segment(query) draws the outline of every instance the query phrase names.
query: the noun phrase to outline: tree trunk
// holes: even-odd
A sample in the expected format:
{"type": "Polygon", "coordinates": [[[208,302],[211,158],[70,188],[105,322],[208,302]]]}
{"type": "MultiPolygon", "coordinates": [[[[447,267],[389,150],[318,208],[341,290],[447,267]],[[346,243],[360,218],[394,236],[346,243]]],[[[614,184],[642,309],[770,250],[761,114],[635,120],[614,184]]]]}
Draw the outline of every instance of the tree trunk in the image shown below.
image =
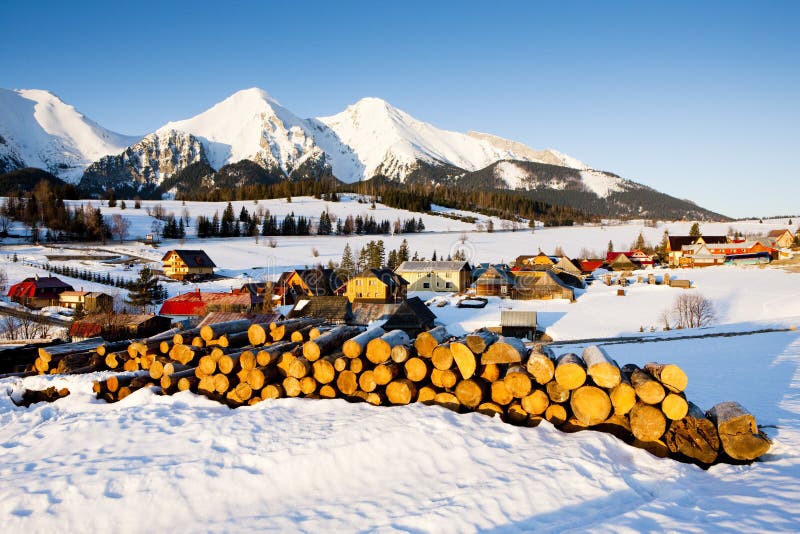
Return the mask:
{"type": "Polygon", "coordinates": [[[322,320],[311,318],[298,318],[271,324],[270,335],[273,341],[279,341],[285,339],[293,333],[309,326],[313,326],[320,323],[322,320]]]}
{"type": "Polygon", "coordinates": [[[528,350],[520,339],[512,337],[499,336],[496,342],[489,346],[487,350],[482,354],[481,361],[482,364],[501,364],[520,363],[527,356],[528,350]]]}
{"type": "Polygon", "coordinates": [[[262,347],[256,355],[256,361],[257,365],[262,367],[276,363],[279,358],[283,353],[295,350],[302,345],[295,342],[280,342],[268,346],[262,347]]]}
{"type": "Polygon", "coordinates": [[[521,399],[521,405],[528,414],[536,416],[542,415],[546,410],[550,403],[548,396],[543,390],[537,389],[532,391],[529,395],[521,399]]]}
{"type": "Polygon", "coordinates": [[[672,364],[650,363],[645,363],[644,370],[649,373],[659,381],[665,388],[674,393],[679,393],[684,391],[688,384],[688,378],[684,371],[676,365],[672,364]]]}
{"type": "Polygon", "coordinates": [[[300,357],[296,357],[288,367],[287,372],[288,376],[296,378],[299,380],[313,373],[312,364],[305,358],[301,356],[300,357]]]}
{"type": "Polygon", "coordinates": [[[425,332],[420,333],[414,341],[414,346],[418,355],[425,358],[430,358],[434,349],[451,337],[444,326],[439,326],[425,332]]]}
{"type": "Polygon", "coordinates": [[[607,354],[605,350],[596,346],[592,345],[585,348],[581,356],[587,368],[587,375],[592,378],[596,385],[603,388],[613,388],[619,384],[621,379],[621,373],[619,368],[615,361],[607,354]]]}
{"type": "Polygon", "coordinates": [[[38,357],[44,362],[49,362],[56,357],[79,352],[94,351],[104,340],[100,337],[96,337],[79,342],[41,347],[38,350],[38,357]]]}
{"type": "Polygon", "coordinates": [[[572,390],[576,389],[584,384],[586,380],[586,369],[585,364],[581,358],[573,353],[567,353],[558,358],[555,365],[554,377],[559,386],[566,390],[572,390]]]}
{"type": "Polygon", "coordinates": [[[412,349],[413,351],[412,345],[397,345],[392,347],[391,354],[391,358],[395,363],[401,364],[405,362],[413,356],[412,349]]]}
{"type": "Polygon", "coordinates": [[[525,369],[520,365],[510,366],[503,379],[508,389],[516,399],[521,399],[529,395],[532,389],[532,383],[530,377],[525,369]]]}
{"type": "Polygon", "coordinates": [[[377,385],[384,386],[399,376],[400,366],[399,364],[392,362],[388,362],[384,364],[378,364],[373,370],[374,379],[377,385]]]}
{"type": "Polygon", "coordinates": [[[526,365],[527,370],[539,385],[544,385],[551,381],[554,376],[555,366],[553,360],[548,356],[538,350],[532,350],[528,357],[526,365]]]}
{"type": "Polygon", "coordinates": [[[666,420],[661,410],[649,404],[639,402],[630,410],[629,417],[631,430],[636,439],[646,442],[659,440],[666,430],[666,420]]]}
{"type": "Polygon", "coordinates": [[[570,398],[570,406],[575,417],[582,423],[587,426],[591,426],[602,423],[609,417],[612,407],[611,401],[605,391],[597,387],[584,385],[572,391],[570,398]]]}
{"type": "Polygon", "coordinates": [[[221,335],[230,333],[247,331],[251,323],[248,319],[241,319],[237,320],[229,321],[202,326],[200,329],[200,337],[206,342],[219,338],[221,335]]]}
{"type": "Polygon", "coordinates": [[[609,391],[609,396],[616,415],[627,415],[636,403],[636,393],[627,376],[622,372],[620,383],[609,391]]]}
{"type": "Polygon", "coordinates": [[[174,334],[172,340],[174,345],[191,344],[192,340],[195,336],[199,336],[200,328],[195,328],[179,332],[174,334]]]}
{"type": "Polygon", "coordinates": [[[624,372],[627,374],[631,384],[635,390],[638,397],[642,402],[653,405],[658,404],[664,399],[666,393],[663,386],[648,373],[644,371],[632,364],[625,365],[624,372]]]}
{"type": "Polygon", "coordinates": [[[754,416],[738,403],[729,401],[719,403],[712,407],[707,413],[708,418],[716,425],[723,451],[734,460],[747,461],[753,460],[764,454],[769,450],[771,443],[765,434],[759,431],[754,416]]]}
{"type": "Polygon", "coordinates": [[[384,363],[390,360],[391,356],[391,351],[393,347],[401,345],[406,345],[410,343],[410,338],[404,331],[397,329],[386,333],[380,337],[373,339],[367,344],[366,351],[366,356],[368,360],[374,364],[384,363]]]}
{"type": "Polygon", "coordinates": [[[479,378],[471,379],[460,380],[455,388],[455,394],[460,404],[469,410],[476,410],[486,396],[486,384],[479,378]]]}
{"type": "Polygon", "coordinates": [[[466,346],[475,354],[481,354],[487,350],[489,346],[496,342],[499,336],[495,333],[484,329],[480,329],[467,335],[465,341],[466,346]]]}
{"type": "Polygon", "coordinates": [[[455,341],[450,343],[449,349],[463,379],[469,379],[473,377],[477,369],[479,359],[476,355],[465,342],[455,341]]]}
{"type": "Polygon", "coordinates": [[[406,361],[404,365],[405,373],[406,377],[413,382],[420,382],[426,380],[430,372],[427,361],[417,357],[413,357],[406,361]]]}
{"type": "Polygon", "coordinates": [[[306,341],[310,339],[309,335],[312,329],[315,328],[313,325],[309,325],[295,331],[291,333],[290,340],[294,342],[302,342],[306,341]]]}
{"type": "Polygon", "coordinates": [[[449,343],[445,343],[438,346],[434,349],[431,355],[431,361],[435,369],[446,370],[452,367],[454,358],[449,343]]]}
{"type": "Polygon", "coordinates": [[[342,349],[345,356],[349,358],[355,358],[361,356],[365,351],[369,342],[382,336],[387,332],[384,329],[378,326],[367,330],[344,342],[342,349]]]}
{"type": "Polygon", "coordinates": [[[353,326],[341,325],[320,336],[312,341],[308,341],[303,344],[303,355],[310,361],[315,361],[322,356],[341,348],[345,341],[357,335],[361,332],[361,328],[357,326],[353,326]]]}
{"type": "Polygon", "coordinates": [[[683,419],[672,421],[665,436],[665,442],[671,452],[685,457],[703,464],[711,464],[716,461],[720,447],[719,436],[715,425],[695,403],[689,402],[687,415],[683,419]]]}
{"type": "Polygon", "coordinates": [[[661,404],[662,411],[669,420],[679,420],[684,418],[688,412],[688,403],[683,394],[668,393],[665,397],[661,404]]]}
{"type": "Polygon", "coordinates": [[[405,405],[413,402],[417,392],[416,387],[412,381],[404,379],[398,379],[389,383],[386,387],[386,397],[391,404],[400,405],[405,405]]]}

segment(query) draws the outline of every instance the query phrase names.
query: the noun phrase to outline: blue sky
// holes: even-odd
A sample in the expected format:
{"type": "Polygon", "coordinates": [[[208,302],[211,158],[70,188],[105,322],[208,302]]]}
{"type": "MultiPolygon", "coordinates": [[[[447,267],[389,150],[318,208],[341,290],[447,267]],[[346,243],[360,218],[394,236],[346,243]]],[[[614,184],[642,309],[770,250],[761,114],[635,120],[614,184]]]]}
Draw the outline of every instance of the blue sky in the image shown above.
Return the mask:
{"type": "Polygon", "coordinates": [[[237,90],[257,85],[300,116],[331,115],[364,96],[377,96],[438,127],[462,131],[479,130],[521,141],[535,148],[552,147],[596,166],[731,216],[800,214],[800,166],[796,163],[800,137],[800,2],[376,2],[182,2],[21,2],[6,0],[0,13],[0,87],[50,89],[105,127],[124,133],[147,133],[167,122],[195,115],[237,90]]]}

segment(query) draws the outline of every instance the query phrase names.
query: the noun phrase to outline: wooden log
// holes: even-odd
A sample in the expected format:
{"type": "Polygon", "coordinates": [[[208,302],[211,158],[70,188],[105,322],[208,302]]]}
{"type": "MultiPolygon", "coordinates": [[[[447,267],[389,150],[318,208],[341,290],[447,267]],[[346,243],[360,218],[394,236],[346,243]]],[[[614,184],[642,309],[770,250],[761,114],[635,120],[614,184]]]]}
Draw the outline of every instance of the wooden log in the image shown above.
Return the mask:
{"type": "Polygon", "coordinates": [[[310,339],[309,335],[312,329],[315,328],[313,325],[308,325],[301,328],[291,333],[290,340],[294,342],[302,342],[306,341],[310,339]]]}
{"type": "Polygon", "coordinates": [[[325,398],[336,398],[337,394],[336,389],[329,384],[325,384],[320,387],[319,393],[320,397],[325,398]]]}
{"type": "Polygon", "coordinates": [[[249,345],[249,340],[248,333],[245,331],[230,333],[221,335],[217,344],[224,348],[240,348],[249,345]]]}
{"type": "Polygon", "coordinates": [[[555,369],[555,365],[553,361],[550,357],[539,350],[533,349],[529,355],[526,364],[526,368],[528,372],[538,384],[544,385],[553,380],[555,369]]]}
{"type": "Polygon", "coordinates": [[[317,389],[318,385],[317,381],[311,376],[305,376],[299,380],[301,393],[304,395],[310,395],[314,393],[317,389]]]}
{"type": "Polygon", "coordinates": [[[666,392],[660,382],[655,379],[648,373],[644,371],[632,364],[629,364],[624,367],[624,372],[628,377],[639,399],[644,403],[653,405],[658,404],[664,399],[666,392]]]}
{"type": "Polygon", "coordinates": [[[611,401],[605,391],[595,386],[590,386],[584,385],[572,391],[570,397],[570,406],[573,414],[580,422],[587,426],[591,426],[599,424],[608,419],[612,409],[611,401]]]}
{"type": "Polygon", "coordinates": [[[530,415],[524,409],[519,402],[514,402],[507,406],[505,412],[505,420],[511,424],[522,426],[527,424],[530,415]]]}
{"type": "Polygon", "coordinates": [[[125,340],[121,341],[111,342],[104,341],[95,348],[95,352],[100,356],[104,356],[109,353],[114,352],[125,350],[133,342],[130,340],[125,340]]]}
{"type": "Polygon", "coordinates": [[[586,366],[586,373],[594,382],[598,386],[604,388],[613,388],[619,384],[621,380],[621,373],[619,368],[615,361],[607,354],[605,350],[597,346],[591,345],[583,350],[581,357],[586,366]]]}
{"type": "Polygon", "coordinates": [[[230,380],[226,374],[222,373],[217,373],[212,376],[214,387],[214,391],[219,394],[223,394],[227,392],[230,387],[230,380]]]}
{"type": "Polygon", "coordinates": [[[669,449],[663,440],[655,440],[647,442],[638,439],[634,439],[631,443],[632,446],[645,450],[658,458],[666,458],[669,454],[669,449]]]}
{"type": "Polygon", "coordinates": [[[449,344],[449,348],[456,365],[463,379],[469,379],[474,376],[478,366],[479,359],[466,342],[457,340],[449,344]]]}
{"type": "Polygon", "coordinates": [[[215,393],[215,383],[213,375],[205,375],[201,377],[200,376],[197,388],[197,392],[210,393],[215,393]]]}
{"type": "Polygon", "coordinates": [[[501,370],[498,364],[487,364],[481,366],[478,370],[478,376],[486,381],[490,383],[495,381],[500,378],[501,370]]]}
{"type": "Polygon", "coordinates": [[[392,348],[390,356],[392,360],[396,363],[401,364],[405,362],[410,358],[413,357],[413,349],[412,345],[397,345],[392,348]]]}
{"type": "Polygon", "coordinates": [[[609,397],[612,403],[615,415],[627,415],[636,403],[636,395],[635,390],[631,384],[627,375],[622,372],[620,379],[620,383],[609,391],[609,397]]]}
{"type": "Polygon", "coordinates": [[[355,358],[360,356],[365,353],[369,342],[382,336],[387,332],[379,326],[369,329],[345,341],[342,347],[342,351],[347,358],[355,358]]]}
{"type": "Polygon", "coordinates": [[[284,392],[287,397],[298,397],[302,392],[301,386],[299,380],[290,376],[288,376],[283,379],[282,384],[284,392]]]}
{"type": "Polygon", "coordinates": [[[302,345],[303,356],[310,361],[315,361],[324,355],[341,348],[345,341],[357,335],[361,332],[361,328],[357,326],[340,325],[312,341],[307,341],[302,345]]]}
{"type": "Polygon", "coordinates": [[[374,378],[374,372],[371,370],[364,370],[359,376],[358,381],[359,387],[362,391],[369,392],[375,391],[378,385],[374,378]]]}
{"type": "Polygon", "coordinates": [[[435,369],[435,368],[431,370],[430,375],[431,383],[439,388],[448,389],[453,388],[456,384],[458,380],[458,375],[454,371],[449,369],[445,370],[435,369]]]}
{"type": "Polygon", "coordinates": [[[529,395],[521,399],[521,405],[526,412],[531,415],[538,416],[544,414],[550,403],[549,397],[544,390],[537,389],[532,391],[529,395]]]}
{"type": "Polygon", "coordinates": [[[484,402],[479,405],[476,411],[481,414],[493,417],[496,415],[502,417],[504,414],[503,408],[495,403],[491,402],[484,402]]]}
{"type": "Polygon", "coordinates": [[[481,355],[481,364],[502,364],[521,363],[528,353],[528,349],[520,339],[512,337],[499,336],[496,342],[489,346],[487,350],[481,355]]]}
{"type": "Polygon", "coordinates": [[[398,405],[405,405],[411,403],[415,399],[417,391],[414,382],[406,379],[397,379],[388,384],[385,391],[387,399],[391,404],[398,405]]]}
{"type": "Polygon", "coordinates": [[[772,444],[765,434],[758,429],[754,416],[737,402],[728,401],[716,404],[705,414],[715,424],[719,437],[722,450],[732,459],[742,461],[749,461],[754,460],[768,451],[772,444]]]}
{"type": "Polygon", "coordinates": [[[644,370],[657,379],[665,388],[674,393],[679,393],[684,391],[688,384],[688,378],[684,371],[676,365],[672,364],[666,364],[651,362],[644,365],[644,370]]]}
{"type": "Polygon", "coordinates": [[[566,422],[567,418],[567,412],[565,407],[561,404],[551,403],[545,411],[545,419],[549,422],[555,426],[559,426],[566,422]]]}
{"type": "Polygon", "coordinates": [[[195,336],[191,341],[191,346],[199,348],[202,348],[206,346],[206,344],[204,340],[199,336],[195,336]]]}
{"type": "Polygon", "coordinates": [[[309,333],[309,340],[314,340],[326,332],[332,329],[334,327],[331,325],[319,325],[312,328],[309,333]]]}
{"type": "Polygon", "coordinates": [[[293,333],[306,327],[315,325],[321,323],[321,319],[311,318],[296,318],[273,323],[270,326],[270,336],[273,341],[277,341],[286,339],[293,333]]]}
{"type": "Polygon", "coordinates": [[[247,329],[249,344],[253,346],[259,346],[264,344],[271,338],[270,333],[270,323],[253,323],[248,326],[247,329]]]}
{"type": "Polygon", "coordinates": [[[630,429],[630,423],[627,416],[613,413],[604,421],[596,425],[592,426],[592,430],[611,434],[626,442],[631,442],[634,438],[630,429]]]}
{"type": "Polygon", "coordinates": [[[444,407],[450,410],[455,412],[459,412],[461,408],[461,405],[458,398],[453,394],[449,392],[438,392],[434,398],[433,403],[434,404],[444,407]]]}
{"type": "Polygon", "coordinates": [[[298,380],[310,375],[313,373],[312,362],[310,362],[305,358],[301,356],[295,358],[288,367],[287,372],[288,376],[290,376],[298,379],[298,380]]]}
{"type": "Polygon", "coordinates": [[[568,390],[572,390],[576,389],[584,384],[586,380],[586,369],[585,364],[579,356],[573,353],[568,353],[560,356],[557,360],[555,364],[554,378],[561,388],[568,390]]]}
{"type": "Polygon", "coordinates": [[[382,335],[381,337],[373,339],[367,344],[366,351],[366,356],[369,361],[374,364],[385,363],[391,359],[391,351],[394,346],[402,345],[406,345],[410,343],[410,337],[402,330],[396,329],[382,335]]]}
{"type": "Polygon", "coordinates": [[[172,359],[184,365],[196,360],[203,355],[202,352],[204,350],[190,345],[174,345],[170,351],[169,356],[172,359]]]}
{"type": "Polygon", "coordinates": [[[545,385],[546,390],[549,398],[551,402],[556,403],[563,403],[568,401],[570,394],[570,390],[566,389],[562,387],[554,380],[545,385]]]}
{"type": "Polygon", "coordinates": [[[255,369],[257,365],[257,361],[256,356],[251,350],[244,350],[241,354],[239,360],[239,364],[241,369],[250,370],[255,369]]]}
{"type": "Polygon", "coordinates": [[[509,367],[503,380],[507,388],[516,399],[521,399],[529,395],[532,389],[532,383],[529,375],[525,369],[520,365],[515,365],[509,367]]]}
{"type": "Polygon", "coordinates": [[[228,354],[224,354],[220,356],[217,362],[217,368],[218,372],[224,374],[228,375],[234,372],[241,356],[245,351],[240,351],[228,354]]]}
{"type": "Polygon", "coordinates": [[[68,343],[57,345],[51,345],[38,348],[38,357],[43,361],[49,363],[54,357],[70,354],[95,350],[97,346],[104,342],[101,337],[94,337],[80,342],[68,343]]]}
{"type": "Polygon", "coordinates": [[[348,396],[353,395],[358,388],[358,377],[353,371],[346,370],[339,373],[336,380],[337,389],[344,395],[348,396]]]}
{"type": "Polygon", "coordinates": [[[414,382],[420,382],[426,380],[430,374],[430,370],[427,361],[417,357],[412,357],[404,363],[404,367],[406,378],[414,382]]]}
{"type": "Polygon", "coordinates": [[[399,376],[400,372],[400,365],[394,362],[388,362],[383,364],[378,364],[373,370],[373,376],[375,381],[378,386],[384,386],[399,376]]]}
{"type": "Polygon", "coordinates": [[[670,393],[666,395],[661,404],[661,410],[669,420],[679,420],[684,418],[688,412],[688,403],[683,394],[670,393]]]}
{"type": "Polygon", "coordinates": [[[264,347],[262,347],[256,355],[256,362],[258,366],[262,367],[276,363],[281,354],[285,352],[290,352],[297,349],[302,344],[289,342],[280,342],[264,347]]]}
{"type": "Polygon", "coordinates": [[[43,402],[51,403],[70,394],[69,389],[65,388],[58,389],[54,387],[49,387],[43,390],[37,390],[25,389],[21,396],[20,401],[15,401],[12,397],[12,401],[15,405],[20,406],[28,407],[33,404],[43,402]]]}
{"type": "Polygon", "coordinates": [[[251,323],[248,319],[238,319],[240,320],[235,320],[212,324],[201,326],[199,336],[206,342],[219,338],[221,335],[230,333],[247,331],[251,323]]]}
{"type": "Polygon", "coordinates": [[[181,331],[174,334],[172,340],[174,345],[191,344],[192,340],[195,336],[199,336],[200,331],[199,327],[187,330],[181,331]]]}
{"type": "Polygon", "coordinates": [[[216,372],[217,368],[217,359],[216,359],[210,355],[203,355],[197,362],[197,369],[201,372],[206,375],[212,375],[216,372]]]}
{"type": "Polygon", "coordinates": [[[643,442],[654,441],[659,440],[666,430],[666,419],[660,409],[649,404],[638,401],[629,414],[629,419],[632,432],[635,438],[643,442]]]}
{"type": "Polygon", "coordinates": [[[108,369],[116,369],[120,366],[121,362],[126,355],[127,357],[127,352],[113,352],[105,355],[104,360],[105,364],[108,369]]]}
{"type": "Polygon", "coordinates": [[[465,339],[465,343],[472,353],[479,355],[486,351],[488,347],[497,341],[499,336],[495,333],[485,329],[480,329],[467,335],[465,339]]]}
{"type": "Polygon", "coordinates": [[[434,349],[431,355],[431,362],[436,369],[443,370],[451,369],[454,359],[449,342],[438,346],[434,349]]]}
{"type": "Polygon", "coordinates": [[[483,402],[486,395],[486,383],[478,378],[463,379],[456,385],[454,393],[460,404],[469,410],[475,410],[483,402]]]}
{"type": "Polygon", "coordinates": [[[349,370],[357,374],[359,374],[363,371],[365,367],[365,363],[363,359],[359,357],[360,358],[355,358],[348,360],[348,366],[349,370]]]}
{"type": "Polygon", "coordinates": [[[268,384],[263,387],[261,393],[261,398],[264,400],[281,398],[285,396],[285,392],[282,384],[268,384]]]}
{"type": "Polygon", "coordinates": [[[289,368],[291,364],[297,357],[295,351],[288,351],[281,353],[276,362],[276,366],[284,376],[289,376],[289,368]]]}
{"type": "Polygon", "coordinates": [[[505,406],[509,404],[513,401],[514,397],[503,380],[498,380],[491,383],[491,400],[498,405],[505,406]]]}
{"type": "Polygon", "coordinates": [[[687,415],[683,419],[672,421],[664,437],[664,441],[671,452],[702,464],[710,465],[716,461],[720,448],[719,436],[715,425],[695,403],[689,402],[687,415]]]}
{"type": "Polygon", "coordinates": [[[334,366],[335,357],[329,355],[322,357],[313,363],[313,376],[318,383],[325,385],[333,382],[336,376],[336,370],[334,366]]]}
{"type": "Polygon", "coordinates": [[[432,404],[436,396],[439,392],[437,389],[431,386],[425,386],[418,388],[417,395],[417,402],[419,402],[428,405],[432,404]]]}
{"type": "Polygon", "coordinates": [[[426,358],[430,358],[435,348],[442,343],[451,337],[444,326],[439,326],[425,332],[420,333],[416,338],[414,342],[414,346],[418,356],[426,358]]]}

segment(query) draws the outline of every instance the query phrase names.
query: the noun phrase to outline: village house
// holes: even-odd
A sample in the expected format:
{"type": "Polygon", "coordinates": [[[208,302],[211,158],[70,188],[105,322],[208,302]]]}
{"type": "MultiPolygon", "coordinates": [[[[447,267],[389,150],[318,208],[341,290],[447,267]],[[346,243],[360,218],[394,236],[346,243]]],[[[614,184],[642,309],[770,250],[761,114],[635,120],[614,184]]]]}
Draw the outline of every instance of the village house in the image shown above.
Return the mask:
{"type": "Polygon", "coordinates": [[[515,260],[514,267],[522,269],[527,269],[531,270],[544,271],[552,269],[558,260],[558,258],[554,256],[549,256],[540,251],[537,255],[520,255],[515,260]]]}
{"type": "Polygon", "coordinates": [[[562,271],[570,274],[576,276],[580,276],[583,274],[580,268],[576,263],[565,256],[561,256],[558,260],[553,266],[552,270],[557,271],[562,271]]]}
{"type": "Polygon", "coordinates": [[[151,314],[134,314],[102,313],[72,323],[69,334],[73,342],[99,336],[108,341],[124,340],[124,339],[148,337],[168,330],[172,322],[170,318],[151,314]]]}
{"type": "Polygon", "coordinates": [[[775,250],[757,241],[743,241],[739,242],[689,245],[683,247],[683,253],[678,263],[682,267],[700,267],[723,264],[746,264],[769,263],[773,256],[775,250]]]}
{"type": "Polygon", "coordinates": [[[398,303],[406,299],[408,281],[390,269],[384,268],[382,269],[366,269],[349,280],[337,291],[346,296],[350,302],[373,302],[398,303]]]}
{"type": "Polygon", "coordinates": [[[587,259],[579,262],[579,266],[582,274],[589,275],[593,273],[594,271],[603,267],[605,263],[605,261],[601,259],[587,259]]]}
{"type": "Polygon", "coordinates": [[[478,296],[490,296],[513,297],[514,290],[516,283],[515,276],[506,264],[482,264],[472,271],[475,289],[478,296]]]}
{"type": "Polygon", "coordinates": [[[328,323],[337,324],[351,324],[353,319],[352,304],[348,298],[344,296],[329,296],[320,296],[300,297],[288,314],[288,318],[308,318],[321,319],[328,323]]]}
{"type": "Polygon", "coordinates": [[[53,276],[40,277],[36,274],[35,276],[27,278],[9,288],[7,295],[11,301],[16,302],[29,308],[37,309],[49,306],[58,306],[61,293],[74,290],[72,286],[53,276]]]}
{"type": "Polygon", "coordinates": [[[59,296],[59,306],[75,310],[80,306],[85,313],[108,312],[113,309],[114,298],[110,295],[100,292],[82,291],[64,291],[59,296]]]}
{"type": "Polygon", "coordinates": [[[332,296],[336,294],[336,290],[344,285],[344,281],[337,270],[319,267],[309,269],[302,269],[283,272],[273,287],[273,293],[282,304],[292,304],[301,298],[313,296],[332,296]]]}
{"type": "Polygon", "coordinates": [[[654,264],[654,260],[653,256],[647,254],[641,250],[637,249],[636,250],[619,252],[613,251],[607,253],[606,261],[610,270],[617,271],[621,271],[653,268],[654,264]]]}
{"type": "Polygon", "coordinates": [[[795,237],[789,229],[771,230],[767,236],[776,248],[789,248],[794,245],[795,237]]]}
{"type": "Polygon", "coordinates": [[[518,279],[515,289],[515,298],[523,300],[532,299],[544,300],[559,299],[574,300],[574,288],[568,285],[563,281],[552,271],[546,271],[543,276],[533,279],[529,285],[526,279],[518,279]]]}
{"type": "Polygon", "coordinates": [[[170,250],[162,258],[164,276],[182,281],[185,280],[191,281],[204,279],[213,276],[213,271],[216,266],[204,251],[200,250],[170,250]]]}
{"type": "Polygon", "coordinates": [[[161,306],[160,314],[168,317],[176,321],[198,319],[211,311],[223,311],[246,312],[254,311],[263,306],[263,298],[246,292],[241,293],[203,292],[196,290],[181,294],[166,300],[161,306]]]}
{"type": "Polygon", "coordinates": [[[666,250],[668,257],[668,262],[670,266],[680,266],[680,259],[683,254],[683,247],[698,244],[723,244],[728,242],[728,238],[724,236],[668,236],[666,250]]]}
{"type": "Polygon", "coordinates": [[[434,327],[436,316],[424,303],[419,297],[413,297],[400,303],[395,311],[389,317],[387,321],[383,324],[383,328],[387,331],[398,329],[405,331],[411,338],[415,337],[421,333],[434,327]]]}
{"type": "Polygon", "coordinates": [[[408,281],[408,291],[464,292],[471,285],[471,273],[472,269],[469,263],[465,261],[406,261],[397,266],[396,273],[408,281]]]}

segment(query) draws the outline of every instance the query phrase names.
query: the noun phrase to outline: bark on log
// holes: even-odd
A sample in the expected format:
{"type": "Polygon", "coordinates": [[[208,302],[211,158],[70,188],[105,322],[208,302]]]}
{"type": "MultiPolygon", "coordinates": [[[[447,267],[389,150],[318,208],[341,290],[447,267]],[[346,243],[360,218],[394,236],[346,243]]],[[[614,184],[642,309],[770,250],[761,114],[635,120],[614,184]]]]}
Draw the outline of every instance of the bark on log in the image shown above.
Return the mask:
{"type": "Polygon", "coordinates": [[[529,395],[532,389],[532,383],[529,375],[525,369],[519,365],[509,367],[503,380],[507,388],[512,394],[514,398],[521,399],[529,395]]]}
{"type": "Polygon", "coordinates": [[[498,334],[485,329],[481,329],[473,332],[467,335],[465,341],[466,346],[475,354],[479,355],[486,351],[490,345],[497,341],[498,337],[498,334]]]}
{"type": "Polygon", "coordinates": [[[460,341],[453,341],[449,346],[452,357],[463,379],[469,379],[473,377],[477,369],[479,359],[466,342],[460,341]]]}
{"type": "Polygon", "coordinates": [[[185,330],[174,334],[172,340],[174,345],[191,344],[192,340],[195,336],[199,336],[200,328],[192,328],[194,329],[185,330]]]}
{"type": "Polygon", "coordinates": [[[439,326],[425,332],[420,333],[414,341],[414,346],[419,357],[430,358],[434,349],[439,345],[451,337],[444,326],[439,326]]]}
{"type": "Polygon", "coordinates": [[[331,325],[320,325],[312,328],[309,333],[309,340],[314,340],[333,328],[331,325]]]}
{"type": "Polygon", "coordinates": [[[555,370],[555,365],[553,361],[550,357],[538,350],[533,350],[529,355],[526,364],[526,369],[539,385],[545,385],[553,379],[555,370]]]}
{"type": "Polygon", "coordinates": [[[251,323],[249,320],[244,319],[235,320],[201,326],[199,336],[206,342],[219,338],[221,335],[230,333],[247,331],[247,330],[251,323]]]}
{"type": "Polygon", "coordinates": [[[672,364],[666,364],[651,362],[644,365],[644,370],[649,373],[659,381],[665,388],[674,393],[679,393],[684,391],[688,384],[688,378],[684,371],[676,365],[672,364]]]}
{"type": "Polygon", "coordinates": [[[666,419],[661,411],[657,407],[638,401],[629,414],[629,419],[632,432],[635,438],[643,442],[655,441],[661,438],[666,430],[666,419]]]}
{"type": "Polygon", "coordinates": [[[666,458],[669,454],[669,450],[666,444],[661,440],[655,440],[647,442],[638,439],[634,439],[631,443],[632,446],[645,450],[658,458],[666,458]]]}
{"type": "Polygon", "coordinates": [[[603,388],[612,388],[618,385],[621,379],[621,373],[619,368],[615,361],[608,355],[604,349],[591,345],[584,349],[581,356],[587,368],[587,375],[592,378],[596,385],[603,388]]]}
{"type": "Polygon", "coordinates": [[[277,323],[272,323],[270,330],[270,336],[273,341],[277,341],[284,340],[293,333],[307,327],[319,324],[321,320],[313,318],[298,318],[279,322],[277,323]]]}
{"type": "Polygon", "coordinates": [[[262,367],[276,363],[281,354],[288,351],[292,351],[297,349],[297,347],[302,346],[298,343],[292,342],[280,342],[269,346],[262,347],[256,355],[256,362],[259,367],[262,367]]]}
{"type": "Polygon", "coordinates": [[[527,424],[530,415],[524,409],[519,402],[514,402],[507,406],[505,412],[505,419],[508,423],[519,426],[522,426],[527,424]]]}
{"type": "Polygon", "coordinates": [[[41,402],[53,402],[61,398],[68,396],[71,392],[66,388],[58,389],[54,387],[49,387],[43,390],[34,390],[26,389],[22,394],[20,401],[15,401],[12,397],[12,401],[15,405],[20,406],[28,407],[33,404],[41,402]]]}
{"type": "Polygon", "coordinates": [[[771,442],[763,432],[759,431],[754,416],[739,403],[729,401],[719,403],[712,407],[707,413],[708,418],[715,424],[720,440],[722,449],[731,459],[743,461],[751,461],[766,453],[770,449],[771,442]]]}
{"type": "Polygon", "coordinates": [[[573,353],[567,353],[558,358],[555,365],[554,378],[561,388],[568,390],[572,390],[576,389],[584,384],[586,380],[586,369],[585,364],[579,356],[573,353]]]}
{"type": "Polygon", "coordinates": [[[606,392],[597,387],[584,385],[571,392],[570,400],[570,406],[574,416],[586,426],[591,426],[599,424],[608,419],[612,409],[612,404],[606,392]]]}
{"type": "Polygon", "coordinates": [[[95,337],[79,342],[41,347],[38,350],[38,357],[45,362],[49,362],[56,357],[74,353],[89,351],[94,351],[104,340],[100,337],[95,337]]]}
{"type": "Polygon", "coordinates": [[[347,358],[355,358],[361,356],[366,350],[369,342],[382,336],[387,332],[384,329],[378,326],[367,330],[345,341],[342,347],[342,351],[347,358]]]}
{"type": "Polygon", "coordinates": [[[483,402],[486,395],[486,383],[478,378],[462,380],[455,386],[455,394],[460,404],[469,410],[475,410],[483,402]]]}
{"type": "Polygon", "coordinates": [[[720,448],[719,436],[715,425],[695,403],[689,402],[688,413],[683,419],[671,422],[664,439],[667,446],[672,453],[680,455],[697,462],[708,465],[712,464],[716,461],[720,448]]]}
{"type": "Polygon", "coordinates": [[[386,397],[391,404],[400,405],[405,405],[411,403],[416,396],[416,386],[412,381],[405,379],[398,379],[389,383],[386,387],[386,397]]]}
{"type": "Polygon", "coordinates": [[[489,346],[487,350],[481,355],[481,364],[502,364],[521,363],[528,353],[528,349],[520,339],[512,337],[499,336],[496,342],[489,346]]]}
{"type": "Polygon", "coordinates": [[[219,337],[217,341],[217,345],[224,348],[240,348],[249,345],[249,340],[248,333],[245,331],[224,334],[219,337]]]}
{"type": "Polygon", "coordinates": [[[312,341],[308,341],[303,344],[303,353],[304,357],[313,362],[323,355],[328,354],[341,347],[345,341],[357,335],[361,332],[361,328],[357,326],[340,325],[312,341]]]}
{"type": "Polygon", "coordinates": [[[366,351],[366,356],[368,360],[374,364],[384,363],[390,360],[392,347],[409,344],[411,340],[407,334],[401,330],[397,329],[386,333],[380,337],[373,339],[367,344],[366,351]]]}
{"type": "Polygon", "coordinates": [[[290,340],[294,342],[302,342],[306,341],[310,339],[309,335],[314,326],[309,325],[295,331],[290,334],[290,340]]]}

